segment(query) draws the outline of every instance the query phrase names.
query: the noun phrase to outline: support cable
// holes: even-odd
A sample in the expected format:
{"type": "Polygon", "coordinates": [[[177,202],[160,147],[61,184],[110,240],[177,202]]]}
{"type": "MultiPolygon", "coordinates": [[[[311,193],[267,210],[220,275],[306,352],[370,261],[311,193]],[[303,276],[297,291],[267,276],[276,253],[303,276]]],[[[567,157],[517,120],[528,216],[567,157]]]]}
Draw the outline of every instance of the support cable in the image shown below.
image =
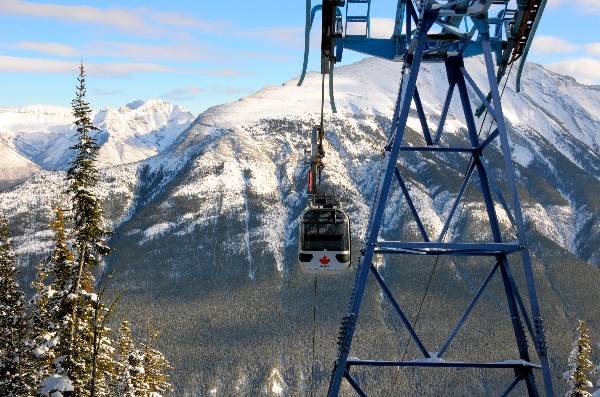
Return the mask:
{"type": "Polygon", "coordinates": [[[318,185],[320,185],[321,179],[321,171],[324,165],[322,159],[325,155],[323,144],[324,132],[324,115],[325,93],[325,74],[322,74],[321,95],[321,99],[320,120],[319,127],[317,133],[317,149],[318,155],[317,166],[318,178],[317,176],[318,185]]]}
{"type": "Polygon", "coordinates": [[[320,122],[321,134],[322,134],[324,122],[324,113],[325,93],[325,74],[322,74],[322,78],[321,103],[320,118],[320,122]]]}
{"type": "Polygon", "coordinates": [[[316,329],[316,324],[317,302],[317,281],[318,275],[315,274],[314,282],[313,299],[313,316],[312,339],[312,364],[311,397],[314,397],[315,377],[315,368],[316,364],[315,359],[315,351],[316,329]]]}

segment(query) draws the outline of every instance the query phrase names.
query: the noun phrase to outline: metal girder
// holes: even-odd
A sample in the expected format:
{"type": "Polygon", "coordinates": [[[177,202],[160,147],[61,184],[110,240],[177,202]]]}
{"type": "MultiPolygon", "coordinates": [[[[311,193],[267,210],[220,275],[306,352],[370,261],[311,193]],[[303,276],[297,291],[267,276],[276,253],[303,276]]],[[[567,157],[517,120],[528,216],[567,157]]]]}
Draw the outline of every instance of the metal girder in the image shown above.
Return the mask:
{"type": "MultiPolygon", "coordinates": [[[[424,367],[500,369],[513,369],[515,376],[502,392],[501,397],[510,395],[518,384],[524,382],[529,397],[540,396],[533,372],[541,372],[547,397],[554,397],[545,338],[522,215],[498,86],[496,67],[492,56],[503,44],[499,37],[490,34],[490,22],[486,14],[491,6],[506,3],[501,0],[461,0],[438,3],[432,0],[421,0],[416,7],[412,0],[400,1],[402,21],[396,21],[397,28],[405,25],[410,35],[396,35],[396,40],[404,40],[403,54],[395,53],[394,57],[402,56],[404,65],[391,128],[386,145],[378,183],[347,312],[342,322],[336,358],[327,396],[338,396],[342,382],[346,380],[359,396],[367,395],[351,372],[351,368],[364,366],[381,367],[424,367]],[[487,256],[495,258],[493,266],[439,351],[433,354],[427,349],[382,276],[373,264],[373,255],[446,255],[477,258],[487,256]],[[454,201],[439,235],[431,241],[427,228],[423,223],[402,173],[401,161],[403,153],[417,153],[470,155],[470,161],[460,188],[454,195],[454,201]],[[513,330],[518,357],[500,362],[469,362],[444,361],[442,357],[469,316],[489,286],[493,278],[499,279],[503,286],[510,318],[507,325],[513,330]],[[423,357],[406,361],[385,361],[374,359],[359,359],[350,355],[365,289],[370,275],[374,277],[423,357]],[[462,242],[446,241],[447,233],[460,215],[458,209],[472,178],[476,178],[487,216],[490,239],[482,242],[462,242]],[[442,108],[439,124],[432,135],[416,86],[421,62],[445,62],[449,89],[442,108]],[[409,211],[417,225],[422,241],[389,241],[380,239],[379,234],[393,183],[398,183],[409,211]],[[441,145],[446,117],[455,90],[462,107],[467,127],[466,139],[470,144],[461,146],[441,145]],[[473,90],[497,126],[487,137],[480,138],[467,86],[473,90]],[[464,59],[474,53],[483,54],[490,94],[485,96],[467,70],[464,59]],[[416,106],[425,146],[410,146],[402,144],[412,103],[416,106]],[[508,187],[508,200],[498,185],[485,155],[497,141],[494,151],[500,149],[502,167],[508,187]],[[520,253],[529,306],[525,305],[511,271],[508,258],[520,253]],[[498,210],[504,211],[510,222],[514,236],[514,241],[510,241],[503,235],[498,210]],[[467,17],[473,22],[472,28],[460,31],[458,27],[467,17]],[[428,33],[434,24],[442,27],[442,32],[435,35],[428,33]],[[531,350],[527,340],[527,332],[533,342],[531,350]],[[475,43],[470,39],[476,34],[475,43]]],[[[345,39],[343,47],[368,49],[370,44],[377,43],[375,53],[389,51],[388,56],[399,47],[396,42],[345,39]]],[[[502,16],[491,24],[506,23],[502,16]]],[[[501,35],[503,30],[496,28],[494,34],[501,35]]]]}
{"type": "MultiPolygon", "coordinates": [[[[517,75],[517,91],[520,91],[520,78],[531,43],[546,4],[547,0],[518,1],[514,0],[443,0],[431,4],[430,11],[436,13],[435,24],[440,27],[440,32],[433,32],[427,35],[427,47],[423,61],[435,61],[446,56],[450,52],[462,48],[465,57],[480,55],[484,52],[480,46],[481,38],[474,38],[474,29],[468,29],[468,22],[483,18],[494,28],[489,40],[493,50],[497,55],[497,78],[499,82],[505,73],[508,65],[520,59],[517,75]],[[492,8],[501,10],[495,15],[488,15],[492,8]],[[460,28],[465,24],[465,29],[460,28]]],[[[420,18],[412,0],[398,0],[394,30],[392,35],[389,39],[371,38],[368,33],[347,35],[343,45],[346,49],[392,60],[401,60],[406,48],[405,44],[410,41],[415,32],[411,27],[418,25],[420,18]],[[403,18],[408,14],[411,18],[403,18]]],[[[360,16],[359,20],[367,25],[367,31],[370,27],[370,14],[360,16]]],[[[353,18],[347,17],[346,22],[353,22],[353,18]]],[[[368,0],[369,9],[372,1],[368,0]]],[[[420,3],[428,3],[424,0],[420,3]]]]}
{"type": "MultiPolygon", "coordinates": [[[[502,79],[509,65],[519,59],[516,82],[517,92],[520,92],[520,80],[527,55],[547,1],[541,0],[398,0],[397,5],[394,30],[390,38],[372,38],[370,34],[371,26],[371,0],[322,0],[323,3],[311,8],[311,0],[306,0],[305,46],[303,68],[298,85],[302,85],[307,70],[309,50],[310,32],[316,11],[323,11],[323,27],[321,73],[329,75],[330,106],[335,114],[336,110],[333,94],[333,69],[336,62],[341,61],[344,49],[350,50],[395,61],[402,61],[405,53],[413,53],[414,49],[407,48],[418,34],[420,23],[424,18],[424,9],[428,13],[427,18],[433,18],[433,22],[440,28],[440,32],[431,32],[425,37],[426,45],[422,60],[428,62],[440,62],[450,54],[457,52],[464,57],[474,56],[483,54],[481,37],[475,36],[477,21],[485,20],[486,25],[495,27],[488,41],[492,50],[496,55],[497,68],[496,77],[498,82],[502,79]],[[364,24],[366,31],[357,34],[348,32],[348,24],[364,24]],[[367,7],[357,14],[348,14],[350,8],[358,5],[367,7]],[[345,23],[345,35],[342,29],[342,14],[338,7],[346,6],[345,23]],[[503,9],[495,16],[488,15],[493,6],[503,9]],[[468,28],[468,22],[472,20],[472,28],[468,28]],[[460,28],[461,23],[465,25],[465,29],[460,28]]],[[[484,108],[480,105],[477,115],[481,114],[484,108]]]]}
{"type": "Polygon", "coordinates": [[[386,149],[375,205],[370,220],[364,247],[360,259],[355,282],[346,319],[342,324],[338,349],[338,357],[333,371],[328,393],[329,396],[338,396],[339,390],[346,371],[346,366],[353,336],[354,334],[357,315],[359,313],[374,252],[374,246],[368,241],[377,241],[386,202],[395,170],[402,138],[407,120],[419,70],[423,52],[425,48],[425,36],[433,21],[424,20],[424,25],[416,38],[417,42],[413,56],[404,64],[401,88],[396,105],[399,116],[398,123],[394,125],[390,135],[394,143],[390,149],[386,149]]]}

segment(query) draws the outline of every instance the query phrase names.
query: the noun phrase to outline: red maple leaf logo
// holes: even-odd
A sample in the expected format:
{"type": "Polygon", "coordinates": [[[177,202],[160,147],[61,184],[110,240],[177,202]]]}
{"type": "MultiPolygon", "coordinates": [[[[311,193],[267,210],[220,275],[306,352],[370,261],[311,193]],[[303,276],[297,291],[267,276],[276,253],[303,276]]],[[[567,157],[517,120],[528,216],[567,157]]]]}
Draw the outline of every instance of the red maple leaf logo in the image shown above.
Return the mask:
{"type": "Polygon", "coordinates": [[[323,267],[324,266],[328,266],[328,265],[330,261],[330,259],[325,255],[319,260],[323,267]]]}

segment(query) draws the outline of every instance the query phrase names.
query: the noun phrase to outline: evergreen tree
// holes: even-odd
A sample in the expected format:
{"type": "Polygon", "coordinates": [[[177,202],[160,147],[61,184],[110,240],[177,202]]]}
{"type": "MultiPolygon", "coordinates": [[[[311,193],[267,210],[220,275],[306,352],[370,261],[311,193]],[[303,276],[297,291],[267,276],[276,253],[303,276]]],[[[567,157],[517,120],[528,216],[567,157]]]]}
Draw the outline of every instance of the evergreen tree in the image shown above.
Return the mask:
{"type": "Polygon", "coordinates": [[[103,397],[107,396],[112,397],[109,383],[114,376],[116,370],[115,363],[113,359],[114,351],[112,336],[113,332],[106,324],[116,305],[119,299],[120,291],[108,309],[101,301],[106,289],[106,283],[103,283],[103,277],[99,283],[99,292],[97,297],[95,297],[93,307],[94,316],[93,321],[93,339],[92,372],[91,397],[103,397]]]}
{"type": "Polygon", "coordinates": [[[145,383],[147,385],[149,393],[154,397],[158,397],[162,396],[172,389],[172,385],[169,381],[169,376],[164,372],[172,367],[169,362],[164,357],[162,353],[154,348],[159,334],[156,330],[152,329],[148,331],[149,332],[142,342],[143,356],[143,363],[145,383]]]}
{"type": "Polygon", "coordinates": [[[90,118],[91,109],[89,103],[84,100],[86,92],[83,62],[80,67],[76,97],[72,102],[73,114],[77,128],[77,143],[70,148],[76,151],[76,156],[67,172],[67,178],[69,182],[69,192],[72,196],[74,227],[74,242],[73,247],[78,265],[77,277],[73,286],[73,293],[78,294],[81,285],[83,270],[92,269],[101,263],[99,257],[110,254],[111,250],[105,243],[107,238],[114,233],[102,228],[102,214],[97,197],[94,190],[98,180],[98,171],[94,164],[98,153],[99,147],[95,138],[90,133],[100,129],[93,124],[90,118]]]}
{"type": "Polygon", "coordinates": [[[15,264],[17,255],[13,252],[10,245],[7,221],[5,216],[0,216],[0,223],[0,351],[0,395],[5,397],[22,396],[30,396],[33,392],[33,371],[31,367],[31,351],[28,332],[28,320],[25,313],[25,305],[24,294],[18,284],[17,270],[15,264]]]}
{"type": "MultiPolygon", "coordinates": [[[[67,172],[68,188],[72,204],[72,244],[69,249],[62,211],[58,211],[54,229],[56,246],[49,265],[38,278],[39,302],[48,305],[48,327],[53,332],[41,338],[55,341],[54,352],[47,354],[47,359],[54,356],[49,373],[40,386],[42,394],[50,394],[58,390],[62,395],[75,397],[84,396],[101,397],[106,395],[105,373],[111,369],[109,329],[104,326],[108,310],[99,300],[98,294],[94,292],[95,281],[92,271],[98,267],[102,256],[110,254],[111,249],[104,244],[112,232],[102,229],[102,213],[94,190],[98,180],[98,172],[94,164],[99,148],[91,133],[99,128],[91,124],[89,103],[85,101],[85,76],[83,62],[80,66],[76,96],[72,102],[73,114],[77,128],[76,143],[70,148],[76,151],[76,156],[67,172]],[[51,282],[48,288],[44,282],[45,277],[50,277],[51,282]],[[43,290],[53,295],[44,297],[43,290]]],[[[39,314],[39,321],[44,321],[43,315],[39,314]]]]}
{"type": "Polygon", "coordinates": [[[33,299],[33,323],[36,330],[35,347],[41,377],[40,394],[47,395],[58,392],[65,396],[89,396],[92,389],[92,366],[96,354],[99,371],[99,380],[95,386],[96,396],[108,396],[103,376],[111,370],[111,342],[108,337],[110,330],[104,326],[104,322],[97,326],[98,312],[104,319],[107,311],[106,307],[99,302],[98,297],[90,286],[94,284],[94,278],[87,269],[82,272],[81,280],[84,287],[77,296],[73,292],[73,286],[78,275],[78,265],[68,246],[68,239],[65,227],[65,219],[62,209],[56,209],[56,220],[50,225],[55,234],[54,240],[55,245],[52,255],[49,260],[39,265],[37,280],[32,283],[38,289],[33,299]],[[99,330],[99,337],[93,334],[95,330],[99,330]]]}
{"type": "Polygon", "coordinates": [[[36,332],[35,349],[41,369],[41,375],[40,394],[45,395],[56,392],[63,393],[69,392],[74,390],[73,384],[63,364],[70,354],[70,327],[73,322],[72,311],[72,288],[76,266],[72,252],[68,249],[68,239],[65,227],[65,217],[61,208],[55,208],[56,214],[56,220],[51,223],[51,228],[54,232],[54,248],[50,258],[39,265],[37,279],[33,283],[37,290],[32,300],[34,306],[33,315],[33,321],[36,332]]]}
{"type": "Polygon", "coordinates": [[[73,114],[77,131],[77,143],[70,148],[76,151],[76,156],[67,172],[67,178],[69,182],[69,192],[72,198],[73,224],[73,250],[77,267],[76,276],[72,286],[73,299],[71,333],[72,353],[69,357],[75,361],[65,363],[70,374],[78,379],[77,384],[84,390],[90,390],[93,397],[97,396],[96,387],[99,351],[98,344],[103,338],[98,338],[97,329],[100,309],[98,295],[93,293],[94,280],[91,271],[100,265],[101,257],[110,254],[111,250],[105,243],[111,232],[102,228],[103,219],[98,199],[94,190],[98,181],[98,171],[94,164],[99,148],[96,139],[90,134],[99,129],[90,118],[91,108],[85,97],[86,92],[84,67],[81,62],[76,96],[72,103],[73,114]]]}
{"type": "Polygon", "coordinates": [[[120,327],[116,344],[114,360],[115,371],[113,379],[111,383],[111,396],[118,397],[135,397],[148,395],[148,386],[145,382],[145,376],[143,364],[143,355],[135,346],[132,338],[130,324],[128,321],[123,321],[120,327]]]}
{"type": "Polygon", "coordinates": [[[94,165],[99,148],[95,139],[90,134],[99,128],[93,125],[89,117],[91,110],[85,99],[85,77],[83,63],[80,67],[76,97],[72,102],[77,130],[77,143],[70,148],[76,150],[76,156],[67,172],[68,190],[72,203],[72,234],[68,236],[66,230],[65,215],[61,209],[56,209],[56,221],[51,224],[55,234],[55,246],[51,258],[38,266],[38,277],[33,284],[38,291],[34,297],[33,323],[35,327],[35,350],[40,371],[39,394],[46,396],[82,397],[133,396],[149,396],[170,389],[166,376],[162,375],[162,369],[170,367],[160,353],[152,348],[156,335],[142,353],[136,349],[131,339],[129,324],[122,326],[116,348],[112,348],[111,330],[105,326],[116,300],[109,309],[100,300],[106,286],[101,286],[98,293],[93,271],[99,267],[103,256],[110,254],[111,250],[106,244],[106,239],[113,233],[102,228],[102,213],[94,190],[98,181],[98,172],[94,165]],[[146,364],[149,370],[152,387],[146,377],[146,364]]]}
{"type": "Polygon", "coordinates": [[[70,320],[71,310],[69,306],[67,297],[70,292],[73,277],[71,276],[74,268],[73,256],[69,249],[65,227],[65,219],[62,209],[54,208],[56,215],[56,220],[52,222],[50,226],[54,233],[54,248],[50,257],[38,264],[36,280],[32,282],[32,286],[37,290],[31,301],[32,305],[32,326],[34,334],[34,351],[36,358],[36,363],[39,369],[39,378],[43,381],[50,379],[50,375],[56,372],[55,361],[62,355],[60,341],[65,338],[64,333],[65,326],[70,320]]]}
{"type": "Polygon", "coordinates": [[[567,379],[570,389],[564,396],[571,397],[590,397],[591,393],[588,392],[588,388],[594,386],[588,379],[589,372],[593,367],[590,357],[591,350],[589,337],[585,321],[581,320],[577,332],[576,340],[573,345],[573,349],[568,359],[568,363],[571,369],[563,375],[567,379]]]}
{"type": "MultiPolygon", "coordinates": [[[[600,397],[600,379],[596,382],[598,383],[595,385],[599,387],[592,395],[592,397],[600,397]]],[[[599,374],[600,372],[600,364],[593,369],[594,374],[599,374]]],[[[598,344],[599,349],[600,348],[600,344],[598,344]]]]}

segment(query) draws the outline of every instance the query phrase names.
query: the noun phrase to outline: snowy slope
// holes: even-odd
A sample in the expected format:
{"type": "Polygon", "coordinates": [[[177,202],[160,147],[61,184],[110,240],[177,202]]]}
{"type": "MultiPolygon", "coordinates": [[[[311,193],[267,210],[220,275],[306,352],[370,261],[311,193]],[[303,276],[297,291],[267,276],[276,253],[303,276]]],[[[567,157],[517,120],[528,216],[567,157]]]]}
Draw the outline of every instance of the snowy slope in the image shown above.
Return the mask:
{"type": "Polygon", "coordinates": [[[0,133],[0,163],[0,190],[13,186],[24,181],[41,168],[19,153],[15,147],[11,134],[0,133]]]}
{"type": "MultiPolygon", "coordinates": [[[[94,123],[102,129],[97,135],[101,146],[99,165],[103,167],[134,163],[162,153],[157,158],[146,163],[150,174],[160,172],[175,176],[191,159],[199,170],[211,168],[216,163],[224,164],[224,172],[207,179],[190,176],[172,191],[173,197],[219,191],[219,195],[227,194],[222,211],[246,206],[248,188],[265,197],[280,196],[274,202],[284,214],[291,205],[299,205],[305,198],[290,187],[304,178],[302,151],[307,144],[308,132],[319,116],[321,79],[318,73],[309,73],[302,88],[294,79],[278,87],[267,87],[236,102],[211,108],[201,115],[186,134],[180,135],[192,122],[193,116],[184,109],[156,99],[145,102],[138,101],[118,109],[104,109],[93,113],[94,123]],[[284,135],[272,136],[268,131],[273,123],[288,124],[284,135]],[[165,151],[179,137],[178,144],[165,151]]],[[[577,84],[573,79],[550,72],[535,64],[529,64],[525,70],[522,94],[515,94],[514,81],[510,78],[503,97],[504,111],[511,134],[513,157],[519,169],[538,169],[559,194],[543,205],[526,204],[526,215],[551,239],[572,253],[579,253],[587,243],[580,238],[582,230],[597,229],[595,221],[589,222],[592,212],[580,193],[582,187],[566,174],[566,163],[584,178],[600,181],[600,138],[597,133],[600,128],[600,87],[577,84]]],[[[369,174],[378,168],[372,153],[380,152],[386,130],[385,120],[391,118],[402,65],[371,58],[355,64],[338,68],[335,75],[335,97],[338,113],[334,114],[326,106],[326,121],[328,125],[328,175],[339,189],[349,193],[359,216],[353,218],[359,231],[364,227],[370,195],[375,187],[369,174]]],[[[39,169],[65,169],[69,160],[69,148],[73,135],[70,108],[36,105],[17,109],[0,109],[0,147],[3,153],[0,163],[0,177],[5,187],[22,181],[39,169]]],[[[424,64],[420,73],[418,88],[432,127],[438,122],[447,84],[442,65],[424,64]]],[[[426,215],[424,221],[436,230],[443,224],[445,207],[439,191],[426,191],[420,181],[414,180],[415,194],[422,194],[421,209],[426,215]]],[[[466,127],[459,102],[454,96],[445,134],[459,138],[466,127]]],[[[277,217],[272,225],[263,225],[268,232],[264,241],[286,241],[291,238],[283,218],[277,217]]],[[[476,59],[467,64],[467,70],[482,87],[486,79],[481,60],[476,59]]],[[[407,161],[405,166],[416,174],[422,172],[426,164],[407,161]]],[[[167,178],[154,188],[156,194],[169,182],[167,178]]],[[[418,122],[413,114],[407,123],[416,129],[418,122]]],[[[592,252],[586,257],[597,264],[600,259],[592,252]]],[[[243,240],[248,245],[252,234],[248,229],[243,240]]]]}
{"type": "MultiPolygon", "coordinates": [[[[578,199],[562,161],[567,161],[584,176],[600,181],[600,138],[597,133],[600,128],[600,87],[581,85],[570,78],[547,71],[538,65],[529,64],[525,71],[523,93],[515,94],[513,78],[509,80],[503,98],[505,116],[511,132],[513,159],[519,167],[541,167],[549,176],[561,199],[546,206],[525,203],[525,214],[546,235],[569,251],[577,253],[583,243],[575,237],[586,227],[576,213],[585,210],[586,204],[578,199]]],[[[318,121],[320,105],[320,74],[308,74],[303,87],[297,87],[297,78],[279,87],[268,87],[239,101],[211,108],[202,114],[200,122],[195,123],[178,149],[190,149],[210,140],[231,143],[227,150],[234,151],[224,163],[230,166],[247,167],[264,174],[255,178],[262,188],[282,189],[283,176],[293,171],[297,178],[304,166],[297,161],[298,153],[307,143],[309,127],[318,121]],[[274,119],[303,124],[300,129],[288,131],[285,136],[267,136],[265,124],[274,119]],[[267,160],[261,159],[267,151],[267,160]]],[[[369,206],[362,195],[374,188],[360,159],[381,148],[384,132],[378,127],[378,118],[391,118],[402,65],[371,58],[349,66],[338,68],[335,75],[335,98],[338,114],[326,109],[326,119],[330,124],[329,141],[336,149],[328,151],[328,175],[337,182],[338,188],[350,192],[354,203],[364,209],[369,206]]],[[[424,64],[420,73],[418,86],[423,104],[433,129],[437,124],[447,88],[443,65],[424,64]]],[[[439,230],[444,223],[440,218],[440,196],[432,196],[433,191],[423,192],[422,210],[427,214],[424,221],[439,230]]],[[[455,94],[446,126],[446,133],[459,138],[466,128],[460,104],[455,94]]],[[[234,208],[243,197],[243,180],[237,181],[225,174],[221,183],[226,188],[231,185],[233,199],[224,203],[234,208]]],[[[476,59],[466,67],[481,88],[487,79],[481,60],[476,59]]],[[[185,187],[189,191],[212,191],[203,179],[195,188],[185,187]]],[[[286,235],[283,225],[264,227],[281,237],[286,235]]],[[[366,213],[361,209],[357,227],[364,230],[366,213]]],[[[406,163],[416,174],[422,169],[423,163],[406,163]]],[[[414,113],[409,119],[408,127],[420,128],[414,113]]],[[[198,161],[215,162],[214,158],[203,156],[198,161]]],[[[218,156],[224,156],[225,152],[216,147],[218,156]]]]}
{"type": "MultiPolygon", "coordinates": [[[[126,288],[135,303],[123,304],[144,321],[152,318],[164,336],[167,357],[173,357],[178,381],[176,395],[264,395],[266,391],[305,396],[311,374],[303,365],[312,316],[312,282],[297,270],[297,221],[306,204],[306,153],[310,130],[319,120],[321,75],[310,72],[301,88],[294,79],[278,87],[267,87],[241,100],[207,109],[186,130],[173,106],[157,101],[94,113],[95,121],[103,130],[100,135],[102,174],[98,190],[109,224],[117,233],[110,243],[117,250],[107,261],[115,268],[114,289],[126,288]]],[[[575,304],[586,299],[586,288],[575,284],[598,285],[600,257],[600,206],[599,87],[585,86],[529,63],[523,78],[524,91],[516,95],[512,78],[504,91],[503,101],[536,273],[552,337],[567,335],[563,353],[561,341],[553,340],[557,369],[566,359],[573,335],[567,324],[574,318],[600,318],[595,304],[589,313],[575,304]]],[[[361,247],[400,79],[401,65],[373,58],[335,69],[336,115],[326,106],[325,187],[351,200],[346,208],[351,216],[355,251],[361,247]]],[[[37,237],[49,237],[50,204],[64,199],[64,171],[43,171],[16,187],[0,193],[0,210],[6,210],[24,271],[45,253],[49,243],[37,244],[37,237]]],[[[468,158],[403,155],[400,165],[426,229],[440,232],[455,191],[446,187],[460,184],[468,158]]],[[[17,129],[14,115],[0,120],[8,145],[46,168],[64,168],[65,132],[71,128],[68,110],[36,110],[17,129]]],[[[335,348],[335,336],[352,281],[352,275],[331,281],[319,278],[321,323],[318,329],[317,360],[326,380],[335,348]]],[[[441,269],[450,296],[436,296],[430,307],[440,318],[452,313],[444,304],[472,293],[478,278],[466,264],[456,260],[441,269]]],[[[448,85],[443,67],[424,63],[417,86],[432,128],[437,123],[448,85]]],[[[384,217],[382,237],[416,234],[397,188],[384,217]]],[[[484,209],[474,187],[465,204],[468,215],[450,238],[478,238],[485,235],[484,209]]],[[[498,332],[495,323],[506,320],[506,303],[489,295],[482,320],[475,325],[482,338],[480,352],[488,352],[497,346],[484,342],[483,336],[498,332]]],[[[400,278],[386,261],[381,261],[382,273],[401,284],[402,298],[423,296],[416,286],[424,268],[415,267],[411,277],[400,278]]],[[[443,138],[465,142],[466,124],[455,94],[443,138]]],[[[381,297],[366,297],[374,314],[364,320],[377,340],[382,324],[391,329],[381,297]]],[[[482,61],[474,59],[466,67],[478,84],[486,81],[482,61]]],[[[406,132],[407,145],[420,142],[414,132],[406,132]]],[[[415,129],[419,124],[414,112],[407,123],[415,129]]],[[[396,348],[382,345],[379,354],[391,353],[396,348]]],[[[324,379],[316,388],[319,395],[327,390],[324,379]]],[[[489,159],[491,165],[498,151],[492,147],[489,159]]],[[[446,333],[442,326],[429,332],[446,333]]]]}
{"type": "MultiPolygon", "coordinates": [[[[304,379],[310,376],[301,365],[310,330],[312,280],[297,274],[297,220],[306,203],[306,150],[311,127],[318,122],[321,83],[319,74],[309,74],[303,87],[297,87],[297,78],[279,87],[267,87],[236,102],[214,107],[204,112],[175,147],[146,162],[150,174],[162,178],[149,188],[152,198],[118,232],[128,235],[117,244],[118,253],[137,243],[139,250],[154,257],[129,266],[122,285],[135,289],[135,294],[155,298],[155,291],[165,291],[160,299],[167,301],[202,302],[195,306],[181,305],[190,325],[181,325],[178,331],[166,331],[178,318],[164,310],[155,318],[168,318],[165,330],[174,340],[191,328],[201,337],[198,345],[186,344],[179,362],[191,378],[179,393],[198,391],[226,395],[260,395],[260,390],[276,390],[289,395],[303,395],[304,379]],[[218,365],[214,371],[192,370],[196,356],[218,365]],[[244,365],[262,362],[258,375],[244,365]],[[156,287],[151,293],[138,285],[145,282],[156,287]],[[135,272],[137,283],[125,281],[135,272]],[[165,159],[172,159],[169,167],[161,166],[165,159]],[[227,381],[217,374],[230,374],[227,381]],[[210,353],[206,346],[217,346],[210,353]]],[[[515,94],[512,79],[507,86],[503,98],[530,241],[549,330],[562,339],[552,341],[557,357],[554,367],[559,368],[565,360],[561,348],[563,339],[567,355],[572,331],[563,325],[573,316],[594,318],[598,310],[575,305],[585,300],[585,288],[573,288],[573,279],[592,287],[599,278],[598,269],[589,264],[600,265],[597,249],[600,236],[600,205],[599,151],[596,145],[600,104],[597,87],[584,86],[531,64],[524,75],[524,94],[515,94]],[[574,122],[557,120],[567,106],[569,113],[582,115],[574,122]],[[552,100],[545,92],[561,93],[552,100]]],[[[326,108],[325,126],[327,131],[325,183],[332,190],[351,200],[346,208],[351,216],[355,250],[359,250],[373,197],[385,139],[389,129],[402,66],[373,58],[335,70],[336,115],[326,108]]],[[[407,173],[407,182],[428,232],[441,231],[453,192],[443,187],[448,181],[459,185],[466,165],[441,155],[439,160],[408,155],[400,160],[407,173]]],[[[334,355],[337,321],[347,303],[348,279],[319,280],[324,296],[319,299],[321,321],[330,326],[317,339],[323,381],[317,394],[325,394],[330,360],[334,355]]],[[[437,278],[448,282],[447,291],[428,308],[441,318],[457,314],[445,305],[478,289],[481,276],[457,259],[437,278]]],[[[432,126],[439,119],[448,84],[442,67],[424,64],[419,81],[420,94],[432,126]]],[[[506,322],[506,302],[492,297],[473,333],[483,340],[479,352],[494,350],[482,335],[500,332],[496,324],[506,322]]],[[[414,223],[407,222],[406,207],[395,189],[384,220],[383,238],[401,232],[414,235],[414,223]]],[[[466,206],[470,218],[455,232],[456,238],[479,238],[483,233],[485,208],[472,191],[466,206]]],[[[386,279],[395,278],[402,299],[422,298],[418,276],[429,275],[430,262],[407,278],[398,277],[391,266],[383,265],[386,279]]],[[[447,121],[444,139],[464,140],[466,127],[456,95],[447,121]]],[[[377,328],[387,317],[369,300],[368,334],[378,339],[377,328]]],[[[485,82],[483,65],[476,60],[466,67],[476,81],[485,82]]],[[[380,349],[374,356],[381,357],[396,350],[394,346],[380,349]]],[[[414,113],[408,122],[415,130],[419,123],[414,113]]],[[[418,142],[415,134],[407,133],[407,144],[418,142]]],[[[442,326],[429,332],[448,335],[442,326]]],[[[471,395],[466,391],[450,395],[471,395]]],[[[431,391],[423,395],[440,395],[431,391]]]]}
{"type": "MultiPolygon", "coordinates": [[[[152,99],[143,103],[135,102],[115,110],[111,109],[94,110],[91,115],[94,124],[101,129],[96,135],[101,146],[98,161],[99,167],[105,167],[136,162],[155,155],[170,145],[193,120],[194,116],[184,108],[156,99],[152,99]]],[[[73,144],[74,131],[73,120],[70,108],[42,105],[35,105],[16,109],[4,108],[0,110],[0,131],[19,153],[43,169],[65,169],[70,160],[68,148],[73,144]]]]}

